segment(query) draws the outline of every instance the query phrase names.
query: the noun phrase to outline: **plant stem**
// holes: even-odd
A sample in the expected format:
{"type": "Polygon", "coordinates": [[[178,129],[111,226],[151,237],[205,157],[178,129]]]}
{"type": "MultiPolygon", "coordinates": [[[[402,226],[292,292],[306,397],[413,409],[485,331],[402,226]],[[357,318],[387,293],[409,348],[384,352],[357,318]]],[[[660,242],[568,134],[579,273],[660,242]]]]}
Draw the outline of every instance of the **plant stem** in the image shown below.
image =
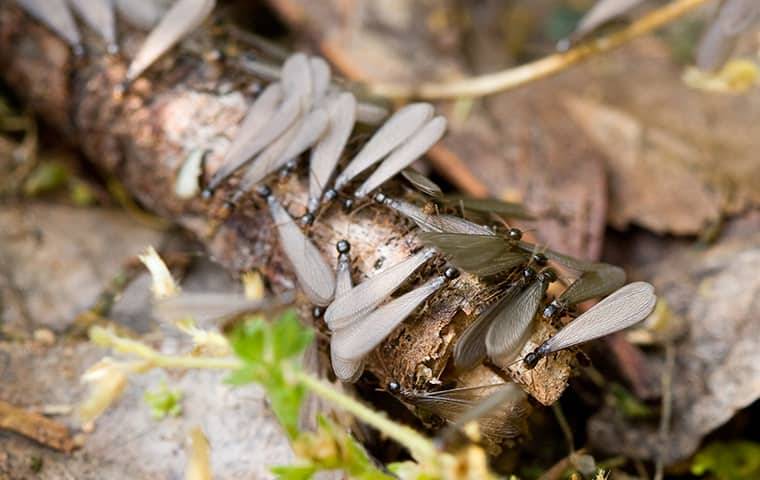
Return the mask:
{"type": "Polygon", "coordinates": [[[421,462],[434,460],[438,452],[431,441],[409,427],[393,422],[384,415],[372,410],[356,400],[339,392],[329,385],[322,381],[303,372],[299,371],[294,375],[301,383],[314,393],[352,414],[359,419],[408,448],[414,457],[421,462]]]}
{"type": "Polygon", "coordinates": [[[106,329],[97,326],[91,328],[89,334],[92,341],[99,345],[111,348],[119,352],[133,354],[147,361],[152,367],[190,369],[194,368],[211,369],[238,369],[244,364],[236,358],[230,357],[221,358],[217,357],[195,356],[184,355],[180,356],[165,355],[138,341],[121,337],[106,329]]]}
{"type": "Polygon", "coordinates": [[[392,98],[402,99],[415,98],[428,100],[483,96],[501,92],[524,85],[532,81],[558,73],[597,54],[607,52],[621,46],[631,40],[661,27],[696,9],[711,0],[674,0],[674,1],[650,13],[622,29],[607,36],[591,40],[576,46],[565,52],[551,55],[530,63],[498,72],[447,83],[424,83],[417,85],[385,84],[381,83],[367,85],[370,94],[392,98]]]}

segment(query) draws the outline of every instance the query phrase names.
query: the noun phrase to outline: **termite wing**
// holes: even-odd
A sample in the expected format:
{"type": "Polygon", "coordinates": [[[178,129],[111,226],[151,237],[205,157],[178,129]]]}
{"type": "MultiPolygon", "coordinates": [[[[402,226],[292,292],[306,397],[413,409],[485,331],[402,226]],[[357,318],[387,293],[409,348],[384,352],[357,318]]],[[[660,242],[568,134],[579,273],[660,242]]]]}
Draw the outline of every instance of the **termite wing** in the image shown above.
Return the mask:
{"type": "Polygon", "coordinates": [[[199,323],[203,323],[214,320],[221,320],[248,312],[260,310],[268,304],[264,301],[248,299],[243,294],[223,293],[199,293],[181,292],[179,294],[155,301],[154,311],[159,320],[166,322],[176,322],[191,317],[199,323]]]}
{"type": "Polygon", "coordinates": [[[588,12],[583,17],[578,24],[570,39],[572,41],[576,41],[606,23],[626,13],[644,0],[598,0],[588,12]]]}
{"type": "Polygon", "coordinates": [[[424,194],[434,198],[440,198],[444,195],[441,188],[434,182],[426,176],[412,168],[406,168],[401,171],[402,176],[416,189],[424,194]]]}
{"type": "Polygon", "coordinates": [[[334,273],[317,248],[301,230],[285,209],[268,189],[264,189],[260,192],[267,200],[272,218],[278,233],[283,251],[292,264],[297,278],[302,289],[311,302],[318,306],[324,306],[329,304],[333,297],[335,286],[334,273]]]}
{"type": "Polygon", "coordinates": [[[550,283],[556,280],[556,275],[550,268],[540,271],[535,280],[526,287],[512,300],[507,303],[492,322],[486,334],[485,341],[487,355],[493,360],[501,362],[508,362],[518,355],[532,332],[534,319],[550,283]]]}
{"type": "Polygon", "coordinates": [[[68,6],[66,0],[16,0],[17,3],[28,13],[66,41],[77,55],[81,55],[84,51],[81,41],[80,33],[74,19],[68,6]]]}
{"type": "Polygon", "coordinates": [[[421,304],[444,284],[446,277],[442,275],[431,279],[422,285],[390,301],[371,312],[358,318],[346,326],[335,331],[331,340],[331,348],[335,356],[347,360],[356,361],[362,359],[379,344],[421,304]]]}
{"type": "Polygon", "coordinates": [[[544,357],[552,353],[596,339],[627,328],[645,319],[653,310],[657,299],[652,285],[646,282],[635,282],[624,286],[605,298],[564,327],[532,352],[524,357],[524,362],[527,367],[532,368],[544,357]]]}
{"type": "Polygon", "coordinates": [[[338,191],[355,177],[379,161],[410,137],[432,118],[434,110],[432,105],[425,103],[415,103],[406,106],[394,113],[377,131],[367,143],[336,178],[334,188],[338,191]]]}
{"type": "MultiPolygon", "coordinates": [[[[336,276],[336,281],[335,296],[338,297],[348,292],[353,286],[351,275],[350,245],[346,240],[341,240],[336,245],[339,255],[336,276]]],[[[361,375],[364,368],[364,359],[352,360],[346,360],[337,356],[331,343],[330,353],[331,361],[334,373],[338,379],[344,382],[351,383],[355,382],[361,375]]]]}
{"type": "Polygon", "coordinates": [[[144,30],[150,30],[157,24],[164,15],[168,6],[165,1],[147,0],[114,0],[115,7],[122,18],[135,27],[144,30]]]}
{"type": "Polygon", "coordinates": [[[446,119],[442,116],[437,116],[427,122],[409,138],[395,149],[391,153],[354,193],[355,197],[362,198],[380,186],[412,163],[425,153],[442,138],[446,128],[446,119]]]}
{"type": "Polygon", "coordinates": [[[327,108],[329,120],[328,132],[322,137],[312,151],[309,168],[309,188],[308,209],[311,214],[315,213],[318,208],[326,186],[330,180],[355,124],[356,101],[352,93],[343,93],[328,102],[327,108]]]}
{"type": "Polygon", "coordinates": [[[419,267],[435,255],[435,249],[425,249],[373,276],[339,296],[330,304],[324,314],[324,318],[329,328],[335,331],[345,327],[359,317],[370,312],[383,302],[413,274],[419,267]]]}
{"type": "Polygon", "coordinates": [[[155,28],[151,31],[128,68],[125,82],[130,83],[138,77],[158,59],[202,23],[215,7],[215,0],[178,0],[165,14],[155,28]]]}
{"type": "Polygon", "coordinates": [[[374,197],[375,201],[390,208],[398,213],[411,220],[424,232],[439,232],[458,233],[476,235],[494,235],[493,231],[487,227],[480,225],[457,216],[445,214],[433,214],[425,212],[422,208],[403,200],[392,198],[382,193],[377,193],[374,197]]]}
{"type": "Polygon", "coordinates": [[[480,432],[486,440],[486,446],[491,453],[498,453],[501,444],[507,439],[512,439],[521,435],[525,429],[525,419],[530,411],[530,407],[522,390],[512,383],[501,383],[470,387],[464,387],[433,391],[424,391],[413,389],[401,390],[397,382],[391,382],[390,391],[422,412],[439,418],[445,422],[447,426],[441,433],[440,437],[445,441],[451,438],[451,433],[460,429],[468,422],[477,421],[480,432]]]}
{"type": "Polygon", "coordinates": [[[112,0],[68,0],[70,4],[76,12],[85,22],[89,26],[99,34],[106,43],[108,52],[113,54],[118,52],[118,48],[116,32],[115,9],[112,0]]]}
{"type": "Polygon", "coordinates": [[[452,264],[465,271],[484,277],[499,274],[510,270],[529,261],[531,257],[531,253],[517,247],[513,242],[492,233],[488,235],[463,233],[448,233],[422,232],[419,237],[426,243],[435,246],[452,264]]]}

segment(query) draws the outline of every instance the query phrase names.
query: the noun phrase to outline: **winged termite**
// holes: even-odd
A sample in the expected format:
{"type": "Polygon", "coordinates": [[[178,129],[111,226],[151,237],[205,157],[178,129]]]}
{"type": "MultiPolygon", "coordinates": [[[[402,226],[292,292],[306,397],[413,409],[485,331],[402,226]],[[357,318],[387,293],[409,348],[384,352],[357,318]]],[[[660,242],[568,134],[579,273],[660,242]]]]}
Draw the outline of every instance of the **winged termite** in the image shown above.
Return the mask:
{"type": "MultiPolygon", "coordinates": [[[[341,240],[336,245],[339,254],[336,278],[335,296],[337,297],[342,295],[349,291],[353,286],[351,278],[350,252],[350,244],[345,240],[341,240]]],[[[362,374],[364,366],[364,359],[354,360],[346,360],[339,357],[335,354],[335,350],[331,347],[331,361],[334,373],[338,379],[344,382],[351,383],[355,382],[362,374]]]]}
{"type": "Polygon", "coordinates": [[[333,297],[335,286],[335,281],[333,271],[325,261],[318,249],[301,230],[285,209],[268,189],[264,188],[260,194],[266,198],[270,208],[270,212],[277,229],[282,249],[292,265],[300,285],[306,295],[314,305],[323,306],[329,304],[333,297]]]}
{"type": "MultiPolygon", "coordinates": [[[[459,420],[476,421],[490,451],[496,453],[504,440],[518,438],[525,431],[525,421],[530,409],[526,396],[513,384],[500,383],[488,385],[454,388],[435,391],[423,391],[415,389],[401,389],[397,382],[390,382],[389,391],[427,415],[432,415],[441,419],[451,428],[460,428],[464,423],[459,420]],[[479,406],[493,395],[499,395],[494,399],[501,400],[496,406],[486,409],[479,406]],[[479,414],[474,417],[471,412],[479,414]]],[[[448,429],[443,432],[452,431],[448,429]]]]}
{"type": "Polygon", "coordinates": [[[426,176],[412,168],[406,168],[401,171],[402,176],[419,191],[431,197],[439,198],[443,196],[443,193],[440,187],[434,182],[426,176]]]}
{"type": "Polygon", "coordinates": [[[176,295],[157,300],[154,306],[154,312],[159,320],[166,322],[176,322],[188,318],[192,318],[199,323],[203,323],[214,320],[221,320],[242,314],[242,313],[256,311],[266,305],[266,301],[248,299],[243,294],[225,293],[196,293],[182,292],[176,295]]]}
{"type": "Polygon", "coordinates": [[[559,331],[532,352],[525,356],[523,360],[527,368],[533,368],[544,357],[552,353],[596,339],[627,328],[646,318],[653,311],[656,301],[656,297],[653,286],[646,282],[634,282],[619,289],[589,309],[559,331]]]}
{"type": "Polygon", "coordinates": [[[704,32],[698,47],[696,57],[696,63],[699,68],[706,71],[717,70],[727,61],[734,49],[740,34],[760,19],[760,3],[755,0],[726,0],[719,8],[717,16],[704,32]]]}
{"type": "Polygon", "coordinates": [[[329,119],[329,125],[327,133],[322,137],[312,151],[309,170],[309,188],[308,211],[313,214],[319,206],[324,191],[335,169],[355,123],[356,101],[352,93],[343,93],[328,102],[327,108],[329,119]]]}
{"type": "Polygon", "coordinates": [[[205,190],[204,196],[208,196],[226,179],[253,159],[256,155],[282,136],[298,121],[302,114],[300,97],[291,95],[287,97],[265,125],[252,137],[232,153],[225,163],[215,172],[205,190]]]}
{"type": "Polygon", "coordinates": [[[585,272],[565,289],[560,296],[552,301],[543,311],[542,316],[547,319],[551,319],[555,318],[564,310],[568,307],[593,298],[605,296],[623,286],[626,280],[626,276],[624,270],[609,264],[608,268],[602,268],[595,270],[585,272]]]}
{"type": "Polygon", "coordinates": [[[533,268],[527,267],[522,270],[519,280],[511,285],[502,295],[499,299],[494,302],[481,312],[473,322],[469,324],[457,339],[453,352],[453,358],[454,366],[460,370],[469,370],[484,360],[487,355],[485,342],[487,333],[494,322],[501,318],[507,305],[513,301],[524,287],[535,279],[536,272],[533,268]]]}
{"type": "Polygon", "coordinates": [[[422,230],[426,232],[440,232],[463,233],[475,235],[494,235],[494,232],[485,226],[474,223],[462,218],[453,215],[443,214],[431,214],[426,212],[421,208],[415,205],[405,201],[389,197],[381,193],[379,193],[374,196],[375,201],[388,207],[400,214],[411,220],[422,230]]]}
{"type": "Polygon", "coordinates": [[[177,0],[167,12],[156,26],[149,34],[129,66],[126,75],[126,82],[130,83],[138,77],[160,57],[201,24],[214,8],[215,0],[177,0]]]}
{"type": "Polygon", "coordinates": [[[416,160],[431,148],[434,144],[438,142],[445,132],[446,126],[446,119],[442,116],[436,116],[424,125],[402,144],[395,149],[391,153],[354,193],[355,197],[362,198],[380,186],[416,160]]]}
{"type": "Polygon", "coordinates": [[[66,41],[77,55],[84,53],[78,28],[67,4],[66,0],[16,0],[17,3],[28,13],[66,41]]]}
{"type": "Polygon", "coordinates": [[[113,54],[118,52],[118,46],[116,36],[116,28],[114,6],[111,0],[68,0],[70,4],[76,12],[84,21],[89,26],[101,36],[106,43],[108,52],[113,54]]]}
{"type": "Polygon", "coordinates": [[[252,162],[243,176],[231,201],[233,203],[243,194],[250,191],[267,177],[283,167],[292,159],[296,157],[313,144],[324,131],[327,125],[327,113],[322,109],[317,109],[312,111],[301,120],[295,123],[276,140],[262,151],[252,162]]]}
{"type": "Polygon", "coordinates": [[[376,347],[421,304],[444,284],[447,276],[442,275],[431,279],[422,285],[398,297],[379,307],[370,313],[362,316],[352,322],[348,325],[335,331],[331,340],[331,347],[336,357],[346,360],[360,360],[376,347]]]}
{"type": "Polygon", "coordinates": [[[485,339],[487,355],[494,360],[508,361],[518,355],[531,332],[534,318],[550,283],[556,280],[556,275],[553,270],[547,268],[538,273],[535,280],[525,288],[511,301],[507,303],[492,322],[485,339]]]}
{"type": "Polygon", "coordinates": [[[153,0],[114,0],[115,7],[121,17],[133,26],[143,30],[150,30],[158,23],[166,11],[165,2],[153,0]]]}
{"type": "Polygon", "coordinates": [[[339,190],[355,177],[376,163],[409,138],[426,122],[432,118],[434,111],[433,106],[427,103],[415,103],[403,107],[390,117],[337,177],[335,183],[335,189],[339,190]]]}
{"type": "Polygon", "coordinates": [[[229,163],[235,156],[240,148],[254,139],[261,129],[268,123],[275,112],[283,97],[283,90],[280,83],[272,83],[259,95],[248,110],[245,116],[238,127],[238,130],[222,162],[223,165],[229,163]]]}
{"type": "Polygon", "coordinates": [[[435,255],[435,249],[425,249],[364,281],[342,295],[336,297],[326,310],[324,317],[329,328],[336,330],[346,327],[359,317],[366,314],[374,309],[387,298],[409,278],[418,268],[435,255]]]}

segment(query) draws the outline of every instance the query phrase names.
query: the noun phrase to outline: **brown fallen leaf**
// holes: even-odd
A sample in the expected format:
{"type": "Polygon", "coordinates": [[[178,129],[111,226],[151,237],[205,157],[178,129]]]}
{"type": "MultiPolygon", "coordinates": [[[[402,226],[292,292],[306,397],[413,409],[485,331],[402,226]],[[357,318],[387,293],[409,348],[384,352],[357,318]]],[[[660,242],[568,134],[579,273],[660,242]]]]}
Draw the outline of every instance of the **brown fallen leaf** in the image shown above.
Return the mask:
{"type": "Polygon", "coordinates": [[[56,421],[47,418],[41,415],[0,400],[0,430],[12,431],[34,440],[39,443],[53,449],[68,453],[75,448],[74,440],[66,426],[56,421]]]}
{"type": "MultiPolygon", "coordinates": [[[[747,220],[752,225],[741,228],[746,232],[705,250],[692,247],[672,249],[662,258],[656,260],[641,273],[655,285],[659,296],[667,301],[674,314],[684,318],[690,329],[685,338],[676,344],[676,362],[672,384],[673,410],[669,436],[663,445],[658,439],[657,424],[625,420],[618,411],[607,407],[589,421],[589,439],[595,447],[604,452],[652,460],[663,454],[665,463],[670,464],[690,456],[698,447],[702,438],[728,420],[740,409],[746,407],[760,397],[760,338],[757,334],[760,324],[757,312],[760,307],[760,278],[757,273],[760,263],[760,217],[756,215],[747,220]]],[[[652,354],[649,361],[661,364],[662,354],[652,354]]]]}

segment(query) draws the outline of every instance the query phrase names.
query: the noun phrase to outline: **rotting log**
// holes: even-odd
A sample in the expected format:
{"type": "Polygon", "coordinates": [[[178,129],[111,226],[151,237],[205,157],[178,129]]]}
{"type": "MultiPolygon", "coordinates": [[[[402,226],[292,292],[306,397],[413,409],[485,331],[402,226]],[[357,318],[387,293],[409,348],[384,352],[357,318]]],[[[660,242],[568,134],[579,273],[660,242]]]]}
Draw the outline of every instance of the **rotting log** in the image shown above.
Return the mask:
{"type": "MultiPolygon", "coordinates": [[[[115,94],[126,70],[126,58],[106,55],[97,39],[85,37],[87,53],[82,59],[73,56],[66,44],[21,11],[11,2],[0,3],[0,67],[5,82],[43,119],[81,149],[97,167],[119,179],[145,207],[191,231],[207,246],[209,254],[233,273],[259,269],[276,293],[295,286],[291,268],[280,250],[265,204],[251,194],[228,215],[220,216],[231,186],[222,187],[209,202],[198,197],[185,201],[173,195],[175,176],[190,152],[200,148],[208,151],[202,176],[206,181],[218,165],[260,81],[233,67],[235,53],[246,48],[223,34],[224,28],[200,29],[184,46],[171,52],[123,95],[115,94]]],[[[470,275],[464,275],[436,295],[417,317],[408,319],[370,358],[367,367],[383,386],[395,379],[405,388],[418,387],[442,374],[458,332],[481,310],[494,291],[470,275]]],[[[334,265],[336,259],[335,242],[344,238],[351,242],[355,282],[382,265],[391,265],[407,257],[420,244],[411,225],[381,206],[368,205],[347,215],[335,205],[320,215],[309,234],[334,265]]],[[[505,379],[511,376],[541,403],[550,404],[561,395],[570,374],[571,353],[559,353],[529,372],[518,365],[500,372],[505,379]]],[[[295,216],[303,212],[306,196],[305,174],[274,180],[274,190],[295,216]]],[[[121,28],[121,45],[128,58],[139,45],[143,34],[121,28]]],[[[524,353],[551,334],[553,328],[541,323],[525,348],[524,353]]],[[[305,320],[310,321],[310,307],[301,296],[296,300],[305,320]]],[[[472,385],[489,375],[468,374],[461,383],[472,385]]],[[[419,273],[426,276],[444,264],[442,258],[419,273]]],[[[390,184],[388,190],[398,192],[398,185],[390,184]]]]}

